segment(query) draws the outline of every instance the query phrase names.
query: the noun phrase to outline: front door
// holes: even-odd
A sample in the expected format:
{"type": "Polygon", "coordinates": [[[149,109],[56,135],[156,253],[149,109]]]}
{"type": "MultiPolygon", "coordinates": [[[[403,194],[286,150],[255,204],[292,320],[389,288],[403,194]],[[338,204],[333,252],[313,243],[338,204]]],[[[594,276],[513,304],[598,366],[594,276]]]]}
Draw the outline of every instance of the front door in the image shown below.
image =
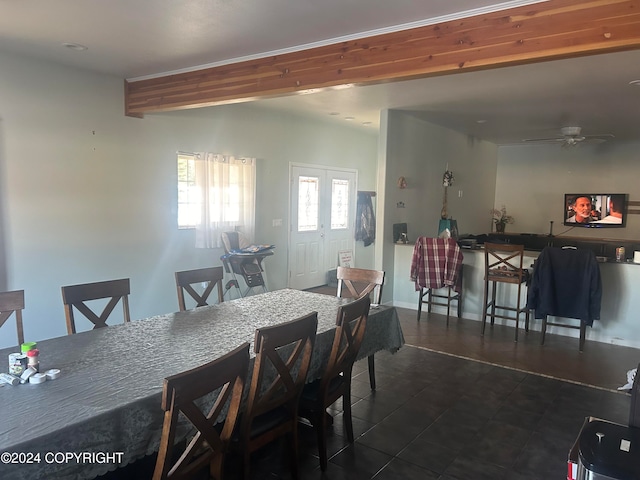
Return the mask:
{"type": "Polygon", "coordinates": [[[306,289],[327,284],[327,271],[336,268],[338,262],[338,251],[354,250],[354,234],[356,203],[356,170],[342,170],[319,167],[292,165],[291,170],[291,200],[289,262],[289,288],[306,289]]]}

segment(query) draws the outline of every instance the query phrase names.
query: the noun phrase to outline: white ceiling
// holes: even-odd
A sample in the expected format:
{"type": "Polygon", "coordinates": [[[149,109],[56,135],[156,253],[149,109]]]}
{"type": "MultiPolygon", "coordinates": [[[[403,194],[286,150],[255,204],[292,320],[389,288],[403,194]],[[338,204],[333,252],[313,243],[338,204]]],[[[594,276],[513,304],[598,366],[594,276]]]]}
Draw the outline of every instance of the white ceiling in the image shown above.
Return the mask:
{"type": "MultiPolygon", "coordinates": [[[[497,10],[534,2],[522,0],[499,3],[483,0],[225,0],[0,0],[0,50],[129,79],[144,78],[265,56],[497,10]],[[85,52],[63,47],[64,42],[88,46],[85,52]]],[[[640,79],[640,50],[625,52],[371,86],[347,88],[259,101],[265,107],[290,110],[371,129],[378,127],[380,110],[393,108],[413,111],[422,118],[500,144],[518,142],[524,138],[555,136],[563,125],[581,125],[585,135],[613,133],[617,140],[640,139],[640,86],[629,86],[630,81],[640,79]]]]}

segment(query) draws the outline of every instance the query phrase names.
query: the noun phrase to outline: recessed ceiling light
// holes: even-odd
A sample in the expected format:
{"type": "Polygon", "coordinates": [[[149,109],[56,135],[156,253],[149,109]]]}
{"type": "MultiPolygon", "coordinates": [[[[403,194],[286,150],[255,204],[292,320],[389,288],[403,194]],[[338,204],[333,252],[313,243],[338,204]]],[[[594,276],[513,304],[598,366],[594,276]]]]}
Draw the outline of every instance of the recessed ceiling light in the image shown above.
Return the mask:
{"type": "Polygon", "coordinates": [[[362,122],[362,125],[366,125],[364,126],[370,125],[373,123],[369,121],[364,121],[366,122],[362,122]]]}
{"type": "Polygon", "coordinates": [[[343,118],[346,120],[351,121],[355,119],[356,118],[351,116],[347,116],[343,118]]]}
{"type": "Polygon", "coordinates": [[[484,119],[483,119],[476,120],[476,123],[481,124],[483,124],[487,122],[488,121],[484,119]]]}
{"type": "Polygon", "coordinates": [[[334,116],[340,115],[340,113],[338,112],[330,112],[329,115],[334,116]]]}
{"type": "Polygon", "coordinates": [[[630,85],[639,86],[640,86],[640,79],[636,80],[633,80],[629,82],[630,85]]]}
{"type": "Polygon", "coordinates": [[[84,51],[88,49],[89,48],[85,46],[80,44],[74,43],[64,43],[61,45],[71,50],[80,51],[84,51]]]}

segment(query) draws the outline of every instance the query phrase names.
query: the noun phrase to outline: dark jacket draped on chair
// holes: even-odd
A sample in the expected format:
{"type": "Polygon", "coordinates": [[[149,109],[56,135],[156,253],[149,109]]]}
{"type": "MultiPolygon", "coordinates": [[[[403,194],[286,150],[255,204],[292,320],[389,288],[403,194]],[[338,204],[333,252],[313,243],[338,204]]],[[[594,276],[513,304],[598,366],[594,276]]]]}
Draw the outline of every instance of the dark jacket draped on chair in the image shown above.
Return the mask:
{"type": "Polygon", "coordinates": [[[535,310],[535,318],[543,318],[548,315],[569,318],[579,319],[591,327],[594,320],[600,320],[602,289],[599,266],[594,253],[590,250],[574,249],[564,249],[556,247],[546,247],[541,253],[536,261],[531,283],[528,292],[527,308],[535,310]]]}

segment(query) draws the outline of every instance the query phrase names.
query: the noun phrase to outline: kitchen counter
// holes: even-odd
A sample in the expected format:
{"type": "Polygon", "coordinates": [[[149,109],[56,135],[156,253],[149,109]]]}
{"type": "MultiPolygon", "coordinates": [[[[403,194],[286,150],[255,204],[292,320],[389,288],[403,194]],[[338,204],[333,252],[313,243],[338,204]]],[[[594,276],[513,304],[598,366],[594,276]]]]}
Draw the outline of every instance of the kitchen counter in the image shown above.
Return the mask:
{"type": "MultiPolygon", "coordinates": [[[[587,329],[587,339],[619,345],[640,348],[640,331],[637,313],[640,309],[640,296],[636,290],[640,284],[640,269],[636,263],[610,261],[607,256],[607,261],[601,261],[600,268],[603,290],[600,320],[595,321],[593,327],[587,329]]],[[[463,287],[464,297],[462,302],[463,318],[480,321],[481,317],[484,289],[484,249],[463,249],[464,260],[463,287]]],[[[394,245],[393,300],[394,306],[417,310],[419,294],[409,276],[414,245],[394,245]]],[[[501,300],[515,306],[516,285],[501,285],[498,293],[502,296],[501,300]]],[[[567,335],[577,338],[579,332],[565,328],[549,327],[546,333],[567,335]]],[[[524,265],[530,269],[539,255],[538,251],[525,250],[524,265]]],[[[530,329],[540,330],[541,320],[532,319],[530,329]]],[[[433,310],[437,313],[445,313],[446,308],[436,306],[433,310]]],[[[496,323],[515,324],[513,322],[496,319],[496,323]]],[[[570,324],[576,324],[577,320],[565,319],[570,324]]],[[[480,322],[477,329],[480,336],[480,322]]],[[[553,319],[561,322],[566,321],[562,319],[553,319]]],[[[627,255],[634,253],[627,250],[627,255]]]]}

